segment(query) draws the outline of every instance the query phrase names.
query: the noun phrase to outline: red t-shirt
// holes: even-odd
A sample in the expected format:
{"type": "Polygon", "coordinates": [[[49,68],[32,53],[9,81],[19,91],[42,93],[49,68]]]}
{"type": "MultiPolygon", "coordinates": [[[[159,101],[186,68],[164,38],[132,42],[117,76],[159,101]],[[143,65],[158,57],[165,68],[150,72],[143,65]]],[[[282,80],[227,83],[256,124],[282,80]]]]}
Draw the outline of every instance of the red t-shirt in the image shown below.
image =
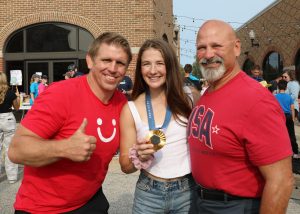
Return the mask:
{"type": "Polygon", "coordinates": [[[247,76],[244,72],[241,72],[221,88],[213,92],[206,91],[197,104],[190,117],[188,127],[188,139],[190,146],[192,173],[197,183],[207,188],[221,190],[233,195],[248,197],[260,197],[262,193],[264,185],[264,181],[258,167],[276,162],[289,156],[292,154],[289,137],[285,124],[285,117],[279,104],[270,92],[256,81],[247,76]]]}
{"type": "Polygon", "coordinates": [[[117,90],[108,104],[103,104],[92,92],[87,82],[86,76],[81,77],[59,82],[52,85],[39,96],[37,98],[34,104],[22,122],[23,126],[29,129],[41,137],[47,139],[62,139],[70,137],[79,127],[83,120],[83,118],[87,118],[86,134],[95,136],[97,139],[97,146],[90,160],[86,162],[74,162],[68,159],[63,159],[55,163],[42,167],[31,167],[25,166],[22,184],[16,196],[15,209],[22,210],[32,213],[60,213],[70,211],[82,206],[96,193],[101,186],[108,170],[108,166],[119,145],[119,119],[121,108],[125,104],[126,100],[125,96],[117,90]]]}

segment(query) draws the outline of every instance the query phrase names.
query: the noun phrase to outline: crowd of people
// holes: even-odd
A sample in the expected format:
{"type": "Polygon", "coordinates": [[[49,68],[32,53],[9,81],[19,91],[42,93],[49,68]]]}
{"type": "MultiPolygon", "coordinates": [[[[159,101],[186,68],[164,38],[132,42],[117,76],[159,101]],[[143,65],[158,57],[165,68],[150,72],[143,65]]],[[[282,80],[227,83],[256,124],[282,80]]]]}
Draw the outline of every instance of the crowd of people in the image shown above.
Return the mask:
{"type": "MultiPolygon", "coordinates": [[[[8,158],[7,173],[12,172],[7,178],[13,182],[17,179],[15,171],[11,169],[19,164],[24,165],[24,176],[16,197],[14,206],[16,214],[40,213],[60,213],[81,214],[108,213],[109,203],[101,190],[110,162],[120,146],[119,162],[123,172],[132,173],[139,170],[140,174],[135,189],[132,213],[162,213],[285,213],[293,187],[292,157],[298,158],[298,149],[295,136],[294,123],[299,111],[298,99],[299,85],[295,77],[295,68],[289,67],[285,68],[279,78],[264,87],[260,83],[264,80],[259,66],[254,66],[251,77],[241,70],[238,60],[241,50],[241,43],[230,24],[219,20],[208,20],[200,27],[196,38],[197,56],[202,76],[202,80],[192,75],[192,64],[184,65],[185,76],[180,75],[178,59],[172,47],[162,39],[148,39],[142,44],[137,57],[133,84],[126,72],[132,59],[131,49],[127,39],[118,33],[107,32],[98,36],[90,46],[86,58],[89,72],[86,76],[80,73],[75,65],[70,65],[64,77],[71,80],[57,82],[44,90],[47,85],[46,76],[39,85],[39,79],[34,73],[30,87],[31,98],[34,105],[21,122],[14,135],[6,137],[3,144],[8,158]],[[40,90],[44,91],[42,95],[35,99],[40,90]]],[[[5,118],[6,122],[12,122],[11,106],[18,110],[18,95],[9,91],[4,74],[0,72],[0,117],[5,118]]],[[[5,131],[3,127],[7,127],[1,118],[0,125],[0,134],[5,131]]],[[[15,121],[9,131],[15,129],[15,121]]]]}

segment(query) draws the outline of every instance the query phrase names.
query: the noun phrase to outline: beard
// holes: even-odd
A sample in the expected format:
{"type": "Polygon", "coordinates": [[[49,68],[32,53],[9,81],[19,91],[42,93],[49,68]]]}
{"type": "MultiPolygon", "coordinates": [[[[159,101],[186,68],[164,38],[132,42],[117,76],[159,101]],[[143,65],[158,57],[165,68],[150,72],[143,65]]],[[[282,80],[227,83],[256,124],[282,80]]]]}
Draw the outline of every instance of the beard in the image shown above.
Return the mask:
{"type": "Polygon", "coordinates": [[[204,58],[199,61],[199,64],[203,78],[207,80],[210,83],[212,83],[222,78],[224,75],[226,71],[224,64],[224,60],[222,58],[218,57],[213,57],[215,58],[207,59],[204,58]],[[202,65],[204,64],[208,65],[212,63],[221,63],[221,65],[217,68],[206,68],[202,65]]]}

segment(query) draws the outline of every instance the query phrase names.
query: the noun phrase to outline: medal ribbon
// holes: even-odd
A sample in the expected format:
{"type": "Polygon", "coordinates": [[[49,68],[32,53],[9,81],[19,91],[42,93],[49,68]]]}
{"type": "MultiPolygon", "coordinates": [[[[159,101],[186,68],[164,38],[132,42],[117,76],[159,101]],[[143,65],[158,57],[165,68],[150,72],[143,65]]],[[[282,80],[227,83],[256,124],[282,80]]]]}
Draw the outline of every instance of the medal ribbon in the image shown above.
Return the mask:
{"type": "Polygon", "coordinates": [[[145,100],[147,113],[148,119],[149,130],[157,130],[161,129],[166,130],[167,126],[168,126],[171,119],[171,115],[172,115],[170,110],[168,106],[167,105],[166,112],[166,113],[163,125],[159,128],[156,128],[155,124],[153,111],[151,101],[151,97],[149,92],[147,89],[146,94],[146,98],[145,100]]]}

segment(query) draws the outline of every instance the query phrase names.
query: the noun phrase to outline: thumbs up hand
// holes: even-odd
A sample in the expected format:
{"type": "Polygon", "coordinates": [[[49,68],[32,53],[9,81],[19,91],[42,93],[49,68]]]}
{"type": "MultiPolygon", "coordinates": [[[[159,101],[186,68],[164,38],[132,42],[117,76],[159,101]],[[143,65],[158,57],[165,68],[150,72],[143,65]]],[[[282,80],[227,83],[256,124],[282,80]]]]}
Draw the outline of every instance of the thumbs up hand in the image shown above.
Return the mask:
{"type": "Polygon", "coordinates": [[[78,162],[88,161],[93,153],[96,147],[96,139],[94,136],[90,136],[85,134],[85,128],[87,124],[87,120],[88,119],[84,118],[83,122],[73,135],[66,141],[66,145],[67,145],[65,149],[66,157],[67,158],[72,160],[78,162]]]}

